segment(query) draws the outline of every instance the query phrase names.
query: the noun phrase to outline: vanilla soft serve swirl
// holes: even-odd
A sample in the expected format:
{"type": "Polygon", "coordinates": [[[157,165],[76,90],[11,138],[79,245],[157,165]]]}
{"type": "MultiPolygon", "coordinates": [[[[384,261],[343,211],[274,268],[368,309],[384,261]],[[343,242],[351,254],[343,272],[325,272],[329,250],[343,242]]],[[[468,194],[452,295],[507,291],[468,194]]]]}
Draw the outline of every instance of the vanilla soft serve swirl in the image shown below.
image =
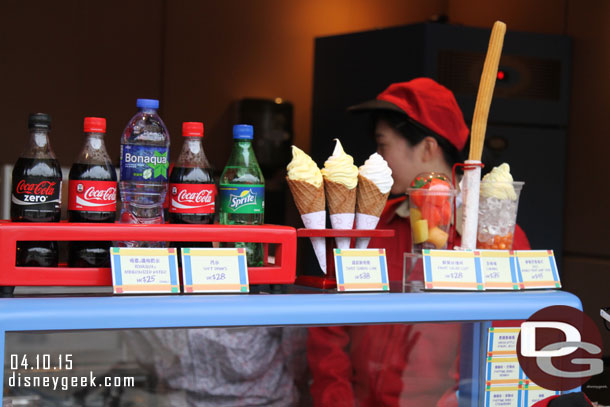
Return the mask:
{"type": "Polygon", "coordinates": [[[344,185],[347,189],[352,189],[357,186],[358,174],[358,168],[354,165],[352,157],[345,153],[339,140],[335,138],[336,145],[332,155],[327,159],[321,172],[325,179],[337,183],[344,185]]]}
{"type": "Polygon", "coordinates": [[[513,185],[513,178],[510,172],[510,166],[506,163],[504,163],[499,166],[493,168],[491,172],[484,176],[480,185],[480,195],[483,197],[492,197],[504,200],[516,200],[517,198],[513,185]]]}
{"type": "Polygon", "coordinates": [[[287,168],[288,172],[287,175],[289,179],[297,181],[304,181],[314,185],[318,189],[322,184],[322,175],[319,168],[310,156],[294,145],[292,147],[292,153],[293,157],[287,168]]]}
{"type": "Polygon", "coordinates": [[[393,184],[392,171],[382,156],[377,153],[373,153],[359,169],[360,175],[370,180],[379,188],[380,192],[384,194],[390,191],[393,184]]]}

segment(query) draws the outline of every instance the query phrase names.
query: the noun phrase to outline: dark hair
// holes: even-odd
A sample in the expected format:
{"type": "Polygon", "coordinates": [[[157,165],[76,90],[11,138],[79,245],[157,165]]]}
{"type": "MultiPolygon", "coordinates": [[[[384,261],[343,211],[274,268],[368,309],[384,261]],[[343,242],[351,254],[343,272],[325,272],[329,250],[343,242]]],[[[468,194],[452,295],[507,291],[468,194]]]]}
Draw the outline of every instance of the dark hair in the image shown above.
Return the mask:
{"type": "Polygon", "coordinates": [[[411,119],[403,113],[390,110],[381,110],[373,112],[373,117],[372,124],[374,125],[372,134],[374,134],[374,129],[378,122],[382,120],[386,121],[389,125],[401,134],[411,146],[416,146],[427,137],[431,137],[435,139],[443,152],[443,156],[447,164],[451,167],[456,163],[461,163],[464,159],[462,152],[459,152],[456,147],[451,144],[448,140],[429,129],[411,119]]]}

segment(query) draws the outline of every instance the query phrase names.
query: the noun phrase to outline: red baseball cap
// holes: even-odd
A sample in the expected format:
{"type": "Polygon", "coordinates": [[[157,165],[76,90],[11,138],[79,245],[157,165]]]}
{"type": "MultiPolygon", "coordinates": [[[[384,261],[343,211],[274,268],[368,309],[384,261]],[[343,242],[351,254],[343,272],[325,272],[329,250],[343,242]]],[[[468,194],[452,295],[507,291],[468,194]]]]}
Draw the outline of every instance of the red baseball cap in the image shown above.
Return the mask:
{"type": "Polygon", "coordinates": [[[447,140],[461,152],[464,148],[469,134],[469,130],[465,123],[462,112],[450,90],[429,78],[417,78],[410,81],[391,84],[388,88],[378,95],[376,99],[348,108],[351,111],[374,110],[391,110],[400,112],[405,114],[413,121],[447,140]]]}

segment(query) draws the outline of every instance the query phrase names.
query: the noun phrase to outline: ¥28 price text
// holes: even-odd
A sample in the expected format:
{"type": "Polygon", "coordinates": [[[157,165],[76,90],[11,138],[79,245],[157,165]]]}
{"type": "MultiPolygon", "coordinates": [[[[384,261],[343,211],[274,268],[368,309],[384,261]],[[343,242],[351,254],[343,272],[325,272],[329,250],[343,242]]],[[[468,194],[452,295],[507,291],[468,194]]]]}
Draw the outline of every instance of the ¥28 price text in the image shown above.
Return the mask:
{"type": "Polygon", "coordinates": [[[208,276],[207,275],[206,280],[208,280],[221,281],[226,280],[227,277],[225,273],[215,273],[208,276]]]}

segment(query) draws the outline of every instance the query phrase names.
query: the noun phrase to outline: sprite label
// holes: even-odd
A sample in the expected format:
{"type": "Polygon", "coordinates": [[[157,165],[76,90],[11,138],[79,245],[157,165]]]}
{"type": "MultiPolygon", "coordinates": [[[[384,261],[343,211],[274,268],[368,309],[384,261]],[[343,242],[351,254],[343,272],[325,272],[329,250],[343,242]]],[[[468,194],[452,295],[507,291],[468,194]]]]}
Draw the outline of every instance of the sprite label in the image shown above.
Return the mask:
{"type": "Polygon", "coordinates": [[[264,213],[264,185],[224,184],[219,185],[220,205],[220,211],[225,213],[234,214],[260,214],[264,213]]]}

